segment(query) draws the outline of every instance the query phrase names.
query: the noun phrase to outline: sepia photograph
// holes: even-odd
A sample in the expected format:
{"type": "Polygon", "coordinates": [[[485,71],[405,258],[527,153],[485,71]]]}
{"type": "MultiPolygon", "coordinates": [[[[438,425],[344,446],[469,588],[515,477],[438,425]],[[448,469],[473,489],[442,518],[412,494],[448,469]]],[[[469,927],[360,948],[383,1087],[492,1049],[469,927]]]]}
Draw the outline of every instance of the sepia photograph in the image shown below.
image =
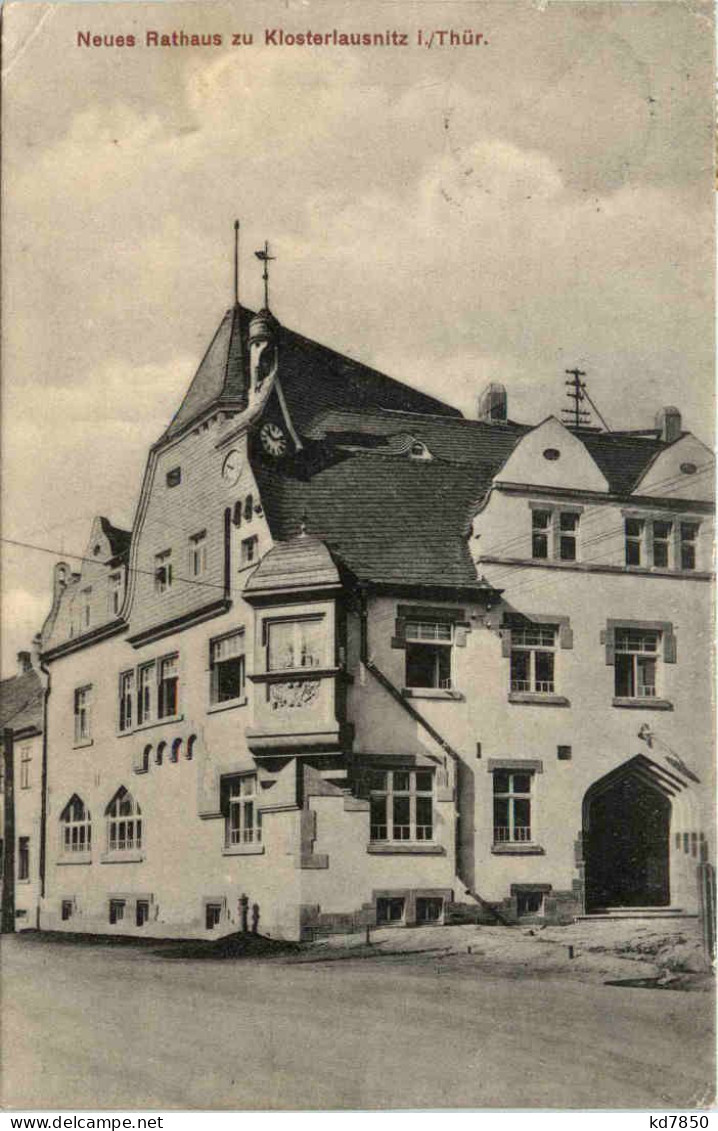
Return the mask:
{"type": "Polygon", "coordinates": [[[181,1113],[360,1112],[693,1112],[683,1127],[706,1128],[715,1102],[714,430],[715,314],[714,7],[698,0],[269,0],[21,3],[2,5],[2,540],[0,1109],[56,1114],[49,1127],[110,1125],[61,1121],[57,1113],[136,1113],[123,1127],[171,1127],[181,1113]]]}

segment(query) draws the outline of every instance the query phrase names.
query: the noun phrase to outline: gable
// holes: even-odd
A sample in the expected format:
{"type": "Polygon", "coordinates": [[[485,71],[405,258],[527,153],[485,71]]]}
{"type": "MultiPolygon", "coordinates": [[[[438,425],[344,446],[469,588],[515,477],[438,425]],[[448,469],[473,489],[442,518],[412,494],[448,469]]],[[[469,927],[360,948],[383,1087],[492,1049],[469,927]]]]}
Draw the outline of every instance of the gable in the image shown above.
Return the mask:
{"type": "Polygon", "coordinates": [[[714,460],[710,449],[691,434],[686,434],[669,447],[659,453],[634,487],[634,494],[712,502],[714,495],[714,460]]]}
{"type": "Polygon", "coordinates": [[[522,437],[495,478],[496,483],[516,483],[555,488],[568,488],[606,493],[609,489],[608,481],[581,441],[554,417],[549,417],[544,422],[522,437]]]}

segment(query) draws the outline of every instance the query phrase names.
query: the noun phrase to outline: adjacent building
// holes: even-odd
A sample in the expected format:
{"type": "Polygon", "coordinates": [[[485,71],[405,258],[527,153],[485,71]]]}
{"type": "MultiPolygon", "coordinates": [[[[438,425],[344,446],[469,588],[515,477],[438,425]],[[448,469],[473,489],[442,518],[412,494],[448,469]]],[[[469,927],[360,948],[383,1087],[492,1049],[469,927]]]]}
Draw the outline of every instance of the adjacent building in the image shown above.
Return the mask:
{"type": "Polygon", "coordinates": [[[80,568],[55,566],[53,603],[42,633],[43,660],[49,674],[43,928],[199,937],[237,930],[250,920],[262,932],[293,939],[375,923],[432,923],[466,912],[559,921],[608,907],[697,907],[696,864],[713,853],[711,655],[712,455],[668,407],[642,432],[606,432],[549,419],[531,425],[510,419],[504,387],[493,385],[479,398],[476,419],[282,327],[266,308],[254,315],[236,303],[225,315],[175,416],[150,451],[132,531],[96,518],[80,568]]]}
{"type": "Polygon", "coordinates": [[[38,658],[29,651],[21,651],[17,656],[18,669],[15,675],[0,682],[0,856],[2,880],[2,928],[20,930],[37,927],[40,896],[40,864],[42,837],[43,715],[44,699],[43,681],[37,666],[38,658]]]}

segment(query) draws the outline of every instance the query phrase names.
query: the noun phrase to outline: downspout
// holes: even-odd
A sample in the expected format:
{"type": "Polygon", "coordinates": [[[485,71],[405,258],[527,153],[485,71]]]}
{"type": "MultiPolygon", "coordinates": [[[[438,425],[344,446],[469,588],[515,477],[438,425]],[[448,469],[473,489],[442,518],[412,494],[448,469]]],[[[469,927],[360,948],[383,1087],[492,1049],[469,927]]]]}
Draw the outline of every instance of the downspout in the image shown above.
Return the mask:
{"type": "MultiPolygon", "coordinates": [[[[49,670],[40,658],[39,666],[46,680],[46,685],[43,689],[42,763],[41,788],[40,864],[40,900],[45,899],[46,885],[46,849],[47,827],[48,745],[48,702],[51,691],[51,679],[49,670]]],[[[38,903],[36,917],[36,927],[40,930],[40,901],[38,903]]]]}
{"type": "Polygon", "coordinates": [[[455,853],[457,875],[465,886],[466,893],[504,926],[512,925],[495,907],[486,901],[475,891],[468,888],[459,868],[461,859],[459,838],[460,824],[460,814],[459,799],[461,758],[457,752],[419,711],[403,696],[401,692],[377,666],[370,657],[368,631],[368,614],[365,588],[360,586],[360,657],[364,666],[380,684],[416,723],[424,729],[447,755],[452,759],[455,769],[456,793],[456,820],[455,853]]]}
{"type": "Polygon", "coordinates": [[[231,599],[231,508],[226,508],[224,512],[224,576],[223,580],[224,590],[224,596],[226,600],[231,599]]]}

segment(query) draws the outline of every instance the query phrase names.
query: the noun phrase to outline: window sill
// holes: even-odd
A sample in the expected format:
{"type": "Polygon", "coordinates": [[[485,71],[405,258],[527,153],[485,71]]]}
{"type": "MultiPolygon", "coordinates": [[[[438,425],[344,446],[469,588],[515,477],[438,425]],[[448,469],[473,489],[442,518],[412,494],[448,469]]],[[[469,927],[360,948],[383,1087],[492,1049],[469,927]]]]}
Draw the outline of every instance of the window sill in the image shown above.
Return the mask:
{"type": "Polygon", "coordinates": [[[245,844],[247,845],[225,846],[222,851],[222,856],[247,856],[264,854],[266,848],[261,844],[245,844]]]}
{"type": "Polygon", "coordinates": [[[301,678],[309,680],[315,680],[339,674],[343,670],[338,667],[322,667],[290,669],[267,672],[250,673],[247,677],[251,682],[259,683],[266,682],[286,682],[295,681],[301,678]]]}
{"type": "Polygon", "coordinates": [[[673,705],[671,701],[659,698],[644,698],[640,699],[617,697],[612,698],[612,705],[619,708],[653,710],[673,710],[673,705]]]}
{"type": "Polygon", "coordinates": [[[441,845],[425,843],[409,843],[373,842],[368,845],[367,850],[368,854],[385,855],[437,855],[446,856],[446,849],[441,845]]]}
{"type": "Polygon", "coordinates": [[[132,728],[116,732],[118,738],[136,734],[147,730],[166,725],[172,725],[184,721],[184,714],[176,714],[178,715],[169,716],[138,725],[132,728]]]}
{"type": "Polygon", "coordinates": [[[145,858],[145,853],[141,850],[134,850],[123,852],[106,852],[101,854],[100,859],[100,864],[118,864],[144,862],[145,858]]]}
{"type": "Polygon", "coordinates": [[[91,865],[92,861],[91,854],[78,854],[76,858],[68,856],[61,856],[56,862],[58,866],[91,865]]]}
{"type": "Polygon", "coordinates": [[[87,738],[76,741],[73,745],[73,749],[79,749],[89,747],[94,744],[94,740],[91,738],[87,738]]]}
{"type": "Polygon", "coordinates": [[[516,704],[524,704],[559,707],[570,707],[570,701],[567,697],[555,694],[534,692],[510,692],[508,696],[509,703],[516,704]]]}
{"type": "Polygon", "coordinates": [[[402,695],[406,698],[431,699],[442,700],[464,701],[464,697],[462,693],[453,689],[427,688],[408,688],[406,687],[402,689],[402,695]]]}
{"type": "Polygon", "coordinates": [[[248,702],[248,698],[246,695],[235,699],[209,705],[207,709],[207,714],[213,714],[237,708],[246,706],[248,702]]]}
{"type": "Polygon", "coordinates": [[[28,877],[26,878],[19,878],[15,881],[17,885],[28,885],[33,881],[28,877]]]}
{"type": "Polygon", "coordinates": [[[545,855],[545,849],[541,846],[537,844],[525,843],[501,843],[492,845],[491,852],[495,855],[545,855]]]}

